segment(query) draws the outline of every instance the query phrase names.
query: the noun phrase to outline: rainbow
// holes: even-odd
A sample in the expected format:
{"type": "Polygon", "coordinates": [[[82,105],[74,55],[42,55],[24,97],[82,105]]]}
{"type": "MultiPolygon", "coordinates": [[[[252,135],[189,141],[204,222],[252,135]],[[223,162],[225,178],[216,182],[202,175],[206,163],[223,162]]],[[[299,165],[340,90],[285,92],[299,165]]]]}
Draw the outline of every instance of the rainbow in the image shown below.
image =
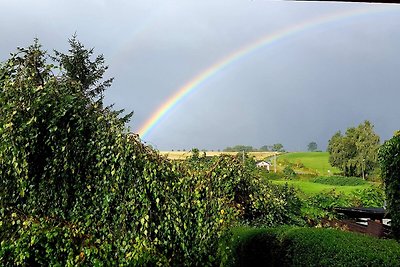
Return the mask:
{"type": "Polygon", "coordinates": [[[290,36],[296,35],[317,27],[342,20],[361,16],[373,13],[379,13],[383,11],[400,10],[397,8],[392,6],[386,7],[380,7],[376,5],[368,5],[365,7],[321,16],[292,25],[265,36],[249,44],[244,46],[232,53],[224,57],[207,68],[202,71],[181,87],[159,107],[143,125],[138,130],[139,136],[144,140],[152,131],[166,116],[170,112],[189,95],[199,88],[201,84],[208,80],[224,69],[229,65],[233,64],[238,61],[246,55],[263,47],[268,46],[290,36]]]}

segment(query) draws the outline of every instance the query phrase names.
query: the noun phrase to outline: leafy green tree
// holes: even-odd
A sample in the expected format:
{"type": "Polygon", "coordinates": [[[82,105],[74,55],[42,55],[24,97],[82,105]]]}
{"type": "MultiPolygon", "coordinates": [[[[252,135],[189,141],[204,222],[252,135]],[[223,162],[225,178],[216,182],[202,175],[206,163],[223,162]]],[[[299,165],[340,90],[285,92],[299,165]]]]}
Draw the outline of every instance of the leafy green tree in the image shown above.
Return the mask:
{"type": "Polygon", "coordinates": [[[328,143],[329,161],[331,165],[337,167],[343,172],[345,176],[355,176],[364,177],[372,172],[377,166],[378,149],[380,144],[380,139],[373,129],[373,125],[368,121],[366,121],[356,127],[351,127],[347,129],[345,135],[342,135],[340,131],[334,134],[328,143]]]}
{"type": "Polygon", "coordinates": [[[318,147],[317,143],[313,141],[314,142],[310,142],[307,147],[308,151],[313,152],[317,150],[318,148],[318,147]]]}
{"type": "Polygon", "coordinates": [[[397,131],[393,137],[389,140],[384,142],[382,146],[379,150],[379,160],[381,168],[383,178],[385,186],[385,191],[387,203],[387,207],[389,212],[391,216],[391,222],[392,230],[394,237],[398,240],[400,240],[400,173],[400,131],[397,131]]]}
{"type": "Polygon", "coordinates": [[[276,143],[278,144],[274,144],[272,147],[272,151],[279,152],[283,152],[285,151],[282,144],[280,143],[276,143]]]}
{"type": "Polygon", "coordinates": [[[259,151],[268,151],[266,152],[271,151],[272,151],[272,146],[270,145],[265,145],[261,147],[260,147],[259,151]]]}
{"type": "Polygon", "coordinates": [[[254,148],[251,146],[241,145],[237,145],[233,147],[228,147],[224,149],[224,152],[240,152],[244,151],[245,152],[250,152],[258,150],[254,148]]]}

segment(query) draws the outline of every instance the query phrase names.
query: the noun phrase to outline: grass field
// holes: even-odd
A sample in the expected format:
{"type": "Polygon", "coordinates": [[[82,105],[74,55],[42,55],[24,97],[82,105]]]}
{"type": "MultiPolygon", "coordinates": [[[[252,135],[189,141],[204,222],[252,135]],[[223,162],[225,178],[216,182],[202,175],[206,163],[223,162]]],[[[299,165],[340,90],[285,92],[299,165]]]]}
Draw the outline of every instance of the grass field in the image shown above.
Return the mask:
{"type": "MultiPolygon", "coordinates": [[[[165,156],[169,159],[174,160],[185,160],[186,158],[191,156],[191,152],[189,151],[160,151],[160,154],[165,156]]],[[[253,157],[258,161],[263,160],[267,158],[272,157],[277,152],[249,152],[248,154],[253,157]]],[[[210,151],[206,151],[206,156],[216,156],[224,154],[225,155],[236,155],[239,153],[237,152],[224,152],[210,151]]],[[[202,153],[204,152],[200,151],[200,155],[204,154],[202,153]]]]}
{"type": "Polygon", "coordinates": [[[320,175],[328,175],[340,172],[338,168],[332,167],[329,163],[329,152],[294,152],[280,155],[277,160],[279,165],[286,161],[295,164],[301,162],[305,167],[307,169],[320,175]]]}
{"type": "Polygon", "coordinates": [[[371,186],[370,184],[361,185],[357,186],[339,186],[323,184],[315,183],[309,181],[295,180],[272,180],[273,183],[283,185],[287,183],[292,186],[301,190],[304,194],[309,196],[317,194],[322,192],[323,191],[328,191],[334,189],[339,192],[345,193],[346,194],[350,194],[356,190],[359,189],[363,189],[367,188],[371,186]]]}

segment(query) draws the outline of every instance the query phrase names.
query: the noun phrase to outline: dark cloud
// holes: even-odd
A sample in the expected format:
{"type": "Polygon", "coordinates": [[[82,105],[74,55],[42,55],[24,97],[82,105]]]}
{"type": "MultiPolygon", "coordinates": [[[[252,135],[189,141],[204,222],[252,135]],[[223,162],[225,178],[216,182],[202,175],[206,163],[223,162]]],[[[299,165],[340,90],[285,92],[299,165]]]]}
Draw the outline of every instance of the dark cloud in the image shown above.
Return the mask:
{"type": "MultiPolygon", "coordinates": [[[[145,140],[160,149],[219,149],[238,144],[257,146],[281,142],[288,150],[304,150],[310,141],[316,141],[323,150],[328,140],[335,132],[360,123],[366,119],[371,120],[382,139],[387,139],[399,126],[400,111],[398,107],[400,77],[398,73],[400,62],[399,46],[400,8],[394,5],[384,11],[345,19],[296,34],[249,54],[212,77],[172,110],[145,140]]],[[[182,86],[211,65],[244,46],[287,26],[298,24],[318,16],[360,8],[382,9],[382,5],[338,3],[309,3],[266,1],[94,1],[2,1],[0,11],[0,59],[4,60],[18,46],[27,46],[37,36],[46,49],[67,50],[67,39],[75,32],[85,45],[104,55],[110,66],[108,75],[116,78],[115,83],[106,96],[106,102],[136,113],[130,127],[136,132],[154,111],[182,86]]]]}

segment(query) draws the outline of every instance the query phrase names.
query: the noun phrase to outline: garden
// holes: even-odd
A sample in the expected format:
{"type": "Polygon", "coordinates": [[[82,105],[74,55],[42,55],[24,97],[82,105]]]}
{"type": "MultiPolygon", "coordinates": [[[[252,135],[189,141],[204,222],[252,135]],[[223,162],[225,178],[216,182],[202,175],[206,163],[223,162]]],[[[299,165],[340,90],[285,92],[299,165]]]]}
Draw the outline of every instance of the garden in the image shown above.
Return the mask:
{"type": "MultiPolygon", "coordinates": [[[[344,177],[337,178],[318,176],[303,178],[284,172],[282,177],[256,170],[254,158],[226,155],[208,157],[200,155],[198,150],[193,149],[190,157],[181,161],[171,161],[141,141],[139,136],[132,134],[126,124],[132,115],[103,104],[104,91],[112,85],[112,79],[104,80],[103,76],[107,69],[102,55],[96,56],[73,36],[67,53],[55,51],[52,55],[43,50],[37,40],[28,48],[21,48],[0,66],[0,253],[0,264],[6,266],[33,266],[37,265],[72,266],[238,266],[269,263],[278,266],[332,266],[363,265],[400,266],[400,245],[394,240],[381,240],[337,230],[319,228],[321,219],[335,215],[332,208],[336,206],[382,206],[384,199],[384,189],[369,183],[344,177]],[[343,190],[329,189],[319,192],[291,186],[298,182],[338,187],[343,186],[343,190]]],[[[399,159],[395,156],[399,149],[400,137],[396,136],[382,148],[381,158],[387,203],[392,216],[393,238],[399,240],[398,185],[399,159]]]]}

